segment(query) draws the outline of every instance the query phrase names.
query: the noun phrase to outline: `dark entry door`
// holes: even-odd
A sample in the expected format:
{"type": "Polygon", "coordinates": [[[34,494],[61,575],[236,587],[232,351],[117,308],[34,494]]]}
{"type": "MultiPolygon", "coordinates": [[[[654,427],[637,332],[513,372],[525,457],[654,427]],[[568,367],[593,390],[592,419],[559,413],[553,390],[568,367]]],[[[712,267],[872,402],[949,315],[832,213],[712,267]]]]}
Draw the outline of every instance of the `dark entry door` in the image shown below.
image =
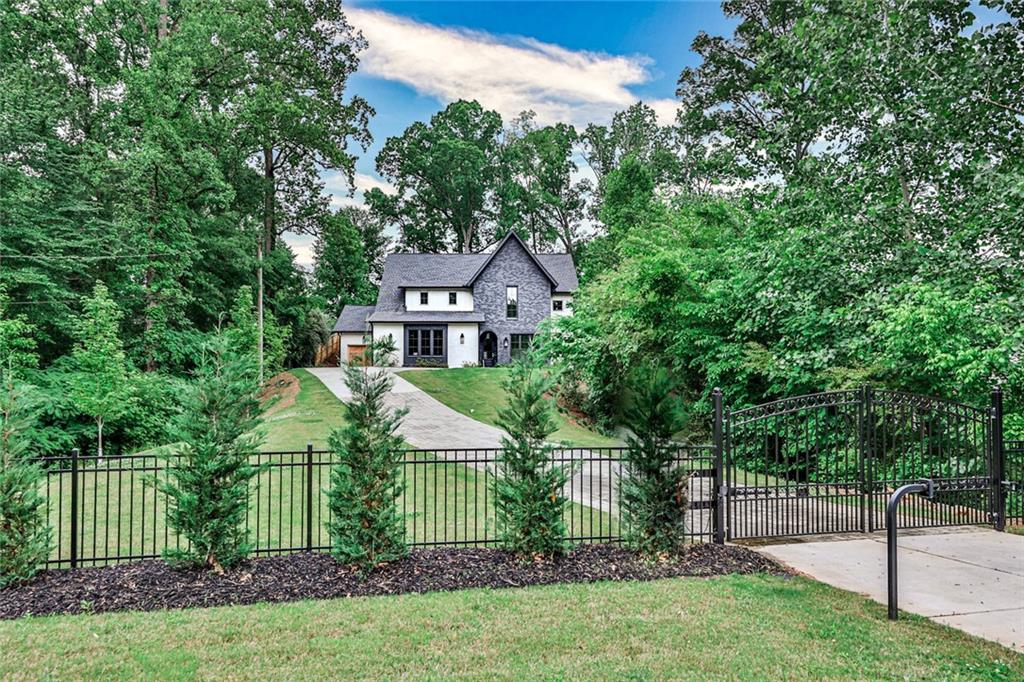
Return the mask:
{"type": "Polygon", "coordinates": [[[497,340],[496,335],[489,331],[482,334],[480,340],[480,365],[487,367],[491,367],[495,366],[497,358],[497,340]]]}

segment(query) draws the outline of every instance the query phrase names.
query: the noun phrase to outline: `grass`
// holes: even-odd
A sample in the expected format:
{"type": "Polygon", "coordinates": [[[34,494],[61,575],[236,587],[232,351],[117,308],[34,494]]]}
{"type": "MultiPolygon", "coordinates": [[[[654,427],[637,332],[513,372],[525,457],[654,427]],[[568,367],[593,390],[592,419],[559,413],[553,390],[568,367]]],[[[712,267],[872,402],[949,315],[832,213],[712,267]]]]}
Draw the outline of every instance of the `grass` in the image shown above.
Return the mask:
{"type": "MultiPolygon", "coordinates": [[[[505,392],[503,384],[508,375],[508,367],[490,368],[458,368],[427,370],[407,370],[399,373],[403,378],[454,410],[479,421],[493,426],[497,426],[498,410],[505,405],[505,392]]],[[[622,445],[621,441],[592,431],[578,424],[568,415],[560,411],[556,415],[557,430],[550,440],[581,447],[614,447],[622,445]]]]}
{"type": "MultiPolygon", "coordinates": [[[[80,498],[84,522],[80,528],[79,556],[86,560],[108,556],[158,555],[165,546],[177,546],[177,539],[165,525],[165,498],[146,483],[156,459],[133,462],[134,469],[113,459],[98,468],[85,467],[80,474],[80,498]]],[[[421,453],[408,455],[404,469],[405,492],[398,498],[398,508],[404,519],[409,543],[474,542],[496,538],[493,474],[455,461],[438,462],[421,453]]],[[[303,547],[306,535],[305,452],[285,455],[263,455],[261,461],[275,464],[260,474],[250,502],[248,526],[256,550],[303,547]]],[[[48,482],[51,523],[55,530],[53,559],[70,557],[71,528],[70,499],[70,473],[51,475],[48,482]]],[[[566,507],[565,521],[571,536],[609,538],[619,536],[618,520],[613,515],[570,502],[566,507]]],[[[325,549],[331,543],[325,526],[329,517],[326,495],[320,492],[329,485],[330,466],[326,464],[313,467],[314,509],[314,545],[325,549]]],[[[325,461],[325,455],[316,455],[315,462],[325,461]]]]}
{"type": "Polygon", "coordinates": [[[889,623],[882,605],[810,580],[755,575],[700,579],[675,579],[644,583],[601,583],[504,590],[483,590],[177,611],[31,618],[0,623],[0,675],[5,679],[74,678],[370,679],[467,677],[477,679],[939,679],[1022,679],[1024,656],[914,615],[889,623]]]}
{"type": "Polygon", "coordinates": [[[304,369],[293,369],[288,373],[298,380],[299,390],[293,402],[286,399],[278,406],[272,406],[265,418],[263,427],[267,435],[262,447],[263,451],[281,451],[304,450],[309,442],[313,443],[315,449],[327,448],[327,440],[332,430],[343,424],[343,407],[341,401],[320,381],[304,369]]]}

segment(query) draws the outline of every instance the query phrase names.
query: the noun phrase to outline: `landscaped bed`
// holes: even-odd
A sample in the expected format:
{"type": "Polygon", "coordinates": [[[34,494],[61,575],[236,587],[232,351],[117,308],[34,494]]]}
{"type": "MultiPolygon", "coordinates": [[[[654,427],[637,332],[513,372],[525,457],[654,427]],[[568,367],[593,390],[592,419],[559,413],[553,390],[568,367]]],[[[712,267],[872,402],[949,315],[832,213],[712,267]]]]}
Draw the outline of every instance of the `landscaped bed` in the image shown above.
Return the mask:
{"type": "Polygon", "coordinates": [[[505,551],[485,548],[461,549],[430,549],[413,551],[409,557],[375,569],[363,575],[323,554],[302,553],[250,560],[225,573],[173,568],[157,560],[99,568],[66,569],[45,571],[29,584],[0,591],[0,618],[11,619],[23,616],[230,605],[454,590],[485,587],[498,588],[614,580],[649,580],[669,577],[761,573],[783,574],[783,569],[771,560],[744,547],[700,544],[660,561],[643,560],[626,548],[608,545],[581,545],[563,559],[524,561],[505,551]]]}

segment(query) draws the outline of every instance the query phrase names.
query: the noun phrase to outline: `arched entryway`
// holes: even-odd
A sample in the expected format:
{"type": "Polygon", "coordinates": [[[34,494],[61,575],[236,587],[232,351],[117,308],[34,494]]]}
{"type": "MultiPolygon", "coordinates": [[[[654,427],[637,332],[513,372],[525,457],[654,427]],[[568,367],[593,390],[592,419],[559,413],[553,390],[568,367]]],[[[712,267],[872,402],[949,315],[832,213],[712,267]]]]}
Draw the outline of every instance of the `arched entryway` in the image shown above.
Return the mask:
{"type": "Polygon", "coordinates": [[[479,346],[480,362],[481,366],[492,367],[496,365],[497,361],[497,338],[495,333],[491,331],[487,331],[480,335],[479,346]]]}

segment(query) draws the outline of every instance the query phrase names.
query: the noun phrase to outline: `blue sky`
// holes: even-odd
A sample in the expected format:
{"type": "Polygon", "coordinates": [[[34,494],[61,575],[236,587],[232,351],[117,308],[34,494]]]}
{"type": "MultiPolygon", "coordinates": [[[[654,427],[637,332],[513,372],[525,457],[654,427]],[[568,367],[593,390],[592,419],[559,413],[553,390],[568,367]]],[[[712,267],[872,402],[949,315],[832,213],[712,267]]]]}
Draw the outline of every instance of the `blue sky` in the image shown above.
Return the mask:
{"type": "MultiPolygon", "coordinates": [[[[370,126],[375,142],[358,160],[354,196],[344,178],[328,172],[322,176],[336,206],[362,203],[362,192],[372,187],[390,188],[376,175],[374,158],[387,137],[400,134],[413,121],[426,120],[454,99],[474,99],[502,114],[506,121],[527,108],[536,111],[540,123],[567,122],[580,127],[589,122],[607,122],[612,114],[641,99],[652,105],[665,123],[673,118],[675,85],[681,69],[700,61],[688,47],[701,29],[712,35],[731,35],[736,23],[723,16],[719,2],[542,2],[538,1],[448,2],[350,0],[343,5],[350,22],[370,41],[348,92],[362,96],[377,110],[370,126]]],[[[300,264],[311,264],[311,238],[286,234],[300,264]]],[[[978,26],[1005,18],[973,2],[978,26]]]]}
{"type": "MultiPolygon", "coordinates": [[[[523,109],[535,110],[541,123],[564,121],[583,127],[587,122],[607,122],[612,114],[641,99],[652,104],[666,122],[673,114],[675,83],[682,68],[698,61],[688,47],[700,29],[713,34],[731,34],[733,23],[723,16],[718,2],[381,2],[358,0],[344,4],[350,22],[364,33],[371,46],[361,56],[360,70],[351,81],[350,92],[366,98],[377,112],[370,125],[375,143],[358,161],[356,196],[350,197],[344,180],[330,173],[323,177],[337,204],[361,203],[361,191],[380,183],[373,159],[387,137],[399,134],[412,122],[427,119],[454,99],[476,99],[508,120],[523,109]]],[[[301,263],[309,264],[309,239],[288,237],[301,263]]]]}

